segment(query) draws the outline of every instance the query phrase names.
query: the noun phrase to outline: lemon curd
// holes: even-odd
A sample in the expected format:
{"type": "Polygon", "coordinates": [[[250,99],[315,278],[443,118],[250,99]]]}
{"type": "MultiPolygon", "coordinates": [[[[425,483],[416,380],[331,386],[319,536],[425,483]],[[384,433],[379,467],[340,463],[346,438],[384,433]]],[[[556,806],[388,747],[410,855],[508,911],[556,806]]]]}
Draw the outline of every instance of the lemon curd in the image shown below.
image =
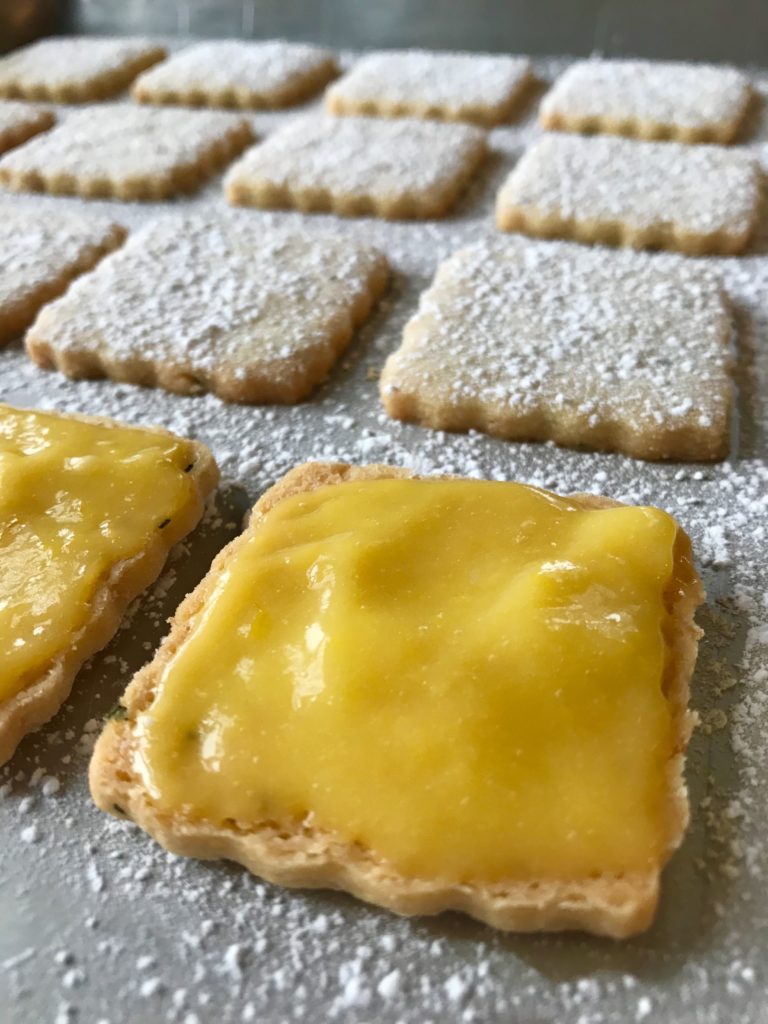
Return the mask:
{"type": "Polygon", "coordinates": [[[0,405],[0,668],[0,702],[23,690],[27,681],[38,676],[58,654],[69,648],[89,619],[95,594],[116,564],[139,553],[189,500],[193,486],[189,474],[194,449],[189,442],[156,432],[70,418],[51,413],[21,410],[0,405]]]}
{"type": "Polygon", "coordinates": [[[137,719],[136,767],[157,807],[219,824],[308,823],[370,849],[405,874],[462,881],[536,877],[580,878],[592,872],[641,870],[658,866],[666,847],[669,794],[665,771],[673,746],[671,710],[662,690],[666,659],[667,591],[675,570],[676,521],[658,509],[626,507],[592,509],[525,485],[476,481],[379,479],[328,486],[282,500],[240,543],[187,637],[164,668],[154,701],[137,719]]]}

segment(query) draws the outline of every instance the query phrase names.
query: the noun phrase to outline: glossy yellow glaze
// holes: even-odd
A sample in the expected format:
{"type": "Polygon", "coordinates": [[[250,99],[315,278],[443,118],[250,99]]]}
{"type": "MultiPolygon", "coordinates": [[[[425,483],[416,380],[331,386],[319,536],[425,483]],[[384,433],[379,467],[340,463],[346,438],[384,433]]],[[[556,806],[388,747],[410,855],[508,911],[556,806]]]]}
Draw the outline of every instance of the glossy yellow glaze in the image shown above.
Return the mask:
{"type": "Polygon", "coordinates": [[[592,872],[640,870],[659,863],[667,838],[666,766],[672,745],[670,709],[661,689],[667,651],[665,591],[674,573],[675,521],[651,507],[581,511],[573,502],[524,485],[458,480],[377,480],[344,483],[285,499],[270,511],[227,566],[189,636],[166,666],[152,707],[139,717],[136,765],[158,807],[218,823],[232,818],[246,827],[266,819],[290,826],[302,820],[373,850],[406,874],[463,881],[555,876],[580,878],[592,872]]]}
{"type": "Polygon", "coordinates": [[[45,669],[53,659],[72,644],[90,616],[92,599],[116,564],[135,555],[189,502],[193,484],[187,471],[194,454],[190,442],[132,427],[114,427],[41,412],[20,410],[0,405],[0,666],[0,701],[11,697],[45,669]]]}

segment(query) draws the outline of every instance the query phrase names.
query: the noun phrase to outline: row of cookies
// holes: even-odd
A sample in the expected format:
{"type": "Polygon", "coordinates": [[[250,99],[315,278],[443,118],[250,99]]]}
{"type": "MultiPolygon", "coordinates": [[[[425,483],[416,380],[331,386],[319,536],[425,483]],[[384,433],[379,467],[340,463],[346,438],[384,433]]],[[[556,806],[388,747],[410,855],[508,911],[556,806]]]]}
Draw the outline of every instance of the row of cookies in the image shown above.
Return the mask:
{"type": "MultiPolygon", "coordinates": [[[[692,254],[743,252],[754,229],[760,202],[760,169],[756,160],[747,150],[606,138],[590,139],[553,132],[532,143],[498,192],[496,217],[499,228],[543,236],[676,249],[692,254]]],[[[423,120],[305,115],[292,120],[252,148],[226,174],[224,189],[230,202],[273,209],[288,207],[353,216],[370,215],[400,219],[440,217],[448,213],[489,151],[484,133],[476,127],[423,120]]],[[[191,190],[237,155],[254,138],[249,121],[235,114],[173,108],[150,110],[126,105],[104,106],[72,113],[62,125],[31,140],[0,159],[0,184],[13,189],[148,201],[191,190]]]]}
{"type": "MultiPolygon", "coordinates": [[[[131,95],[140,102],[254,109],[283,107],[304,100],[340,73],[335,55],[317,46],[279,41],[205,41],[185,48],[165,60],[167,50],[150,39],[69,38],[43,40],[0,60],[0,96],[67,102],[93,101],[118,93],[135,79],[131,95]]],[[[725,143],[733,141],[747,112],[752,92],[748,77],[734,68],[664,62],[594,59],[575,63],[563,74],[541,104],[540,121],[546,129],[624,134],[649,139],[725,143]]],[[[500,55],[397,50],[370,53],[355,62],[352,69],[326,91],[326,107],[335,114],[417,117],[469,121],[488,127],[509,119],[534,76],[528,58],[500,55]]]]}
{"type": "MultiPolygon", "coordinates": [[[[381,377],[381,399],[390,415],[440,429],[477,429],[511,440],[544,440],[623,452],[642,458],[715,459],[727,455],[731,404],[730,309],[716,272],[683,258],[534,241],[519,237],[480,240],[444,262],[404,332],[402,347],[390,357],[381,377]]],[[[106,377],[190,395],[210,390],[226,401],[296,403],[323,380],[385,289],[388,262],[377,251],[346,238],[279,227],[266,229],[234,214],[171,216],[150,222],[54,301],[44,304],[123,241],[124,231],[108,221],[65,212],[41,214],[11,209],[3,212],[1,334],[10,338],[27,326],[26,349],[36,364],[77,377],[106,377]]]]}

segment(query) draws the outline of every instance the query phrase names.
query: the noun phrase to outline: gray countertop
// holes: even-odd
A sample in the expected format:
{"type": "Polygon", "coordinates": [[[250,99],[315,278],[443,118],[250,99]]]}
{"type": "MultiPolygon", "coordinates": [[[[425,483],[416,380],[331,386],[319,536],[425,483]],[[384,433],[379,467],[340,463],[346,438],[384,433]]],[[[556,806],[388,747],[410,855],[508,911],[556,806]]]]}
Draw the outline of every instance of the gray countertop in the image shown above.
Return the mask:
{"type": "MultiPolygon", "coordinates": [[[[764,229],[745,257],[714,259],[733,299],[738,334],[737,411],[731,457],[721,465],[644,464],[619,456],[495,441],[480,435],[445,435],[388,421],[379,407],[375,377],[440,259],[467,241],[494,232],[491,210],[495,189],[535,130],[532,106],[524,122],[492,132],[494,155],[451,217],[441,222],[395,223],[243,210],[237,216],[266,224],[277,222],[366,239],[385,250],[395,270],[392,288],[328,381],[311,400],[294,408],[230,407],[210,397],[185,398],[108,382],[71,382],[31,366],[18,343],[0,351],[3,400],[156,423],[202,439],[213,448],[226,480],[202,527],[177,549],[159,583],[135,605],[114,642],[82,671],[64,711],[26,741],[0,775],[0,1017],[3,1024],[142,1024],[156,1022],[323,1021],[421,1024],[454,1021],[524,1024],[615,1024],[644,1020],[694,1024],[757,1024],[768,1019],[766,944],[768,929],[766,785],[768,781],[768,627],[767,588],[768,496],[766,385],[768,378],[768,232],[764,229]],[[387,461],[429,472],[456,472],[533,482],[561,491],[588,490],[668,508],[693,535],[709,596],[699,618],[705,630],[692,700],[702,717],[688,760],[693,822],[683,845],[667,869],[659,918],[647,934],[622,944],[581,936],[504,936],[456,914],[408,921],[334,893],[289,892],[264,884],[235,866],[170,857],[133,826],[106,818],[90,802],[86,783],[87,757],[101,720],[164,633],[164,622],[184,593],[205,573],[214,552],[238,531],[243,512],[271,482],[298,461],[331,457],[358,462],[387,461]]],[[[224,207],[219,178],[195,197],[165,204],[87,203],[132,228],[158,213],[224,207]]],[[[11,201],[31,208],[84,207],[77,199],[14,195],[11,201]]],[[[750,144],[768,156],[768,126],[762,113],[750,127],[750,144]]],[[[290,113],[254,116],[258,131],[268,131],[290,113]]],[[[540,74],[550,79],[565,62],[541,61],[540,74]]],[[[765,93],[768,76],[755,76],[765,93]]]]}

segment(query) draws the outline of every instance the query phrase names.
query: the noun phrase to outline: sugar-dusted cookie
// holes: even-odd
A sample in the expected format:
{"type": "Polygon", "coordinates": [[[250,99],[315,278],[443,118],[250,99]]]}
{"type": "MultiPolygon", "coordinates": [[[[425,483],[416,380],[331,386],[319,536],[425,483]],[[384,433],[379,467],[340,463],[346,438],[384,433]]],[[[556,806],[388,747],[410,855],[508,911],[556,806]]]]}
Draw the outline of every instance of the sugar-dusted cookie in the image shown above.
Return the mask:
{"type": "Polygon", "coordinates": [[[35,135],[50,128],[55,122],[55,117],[52,111],[41,107],[25,103],[12,101],[0,101],[0,153],[19,145],[35,135]]]}
{"type": "Polygon", "coordinates": [[[711,142],[730,143],[738,131],[749,104],[752,90],[748,77],[736,69],[714,65],[621,60],[592,59],[575,63],[567,69],[540,104],[540,120],[544,128],[551,130],[607,133],[651,139],[671,139],[687,143],[711,142]]]}
{"type": "Polygon", "coordinates": [[[396,117],[408,116],[455,121],[467,121],[486,126],[498,124],[509,117],[532,78],[530,61],[526,58],[501,55],[457,53],[439,53],[420,50],[372,52],[357,62],[349,72],[326,91],[326,108],[334,114],[373,115],[396,117]]]}
{"type": "Polygon", "coordinates": [[[157,427],[137,427],[106,419],[18,409],[0,404],[0,644],[0,765],[10,757],[22,737],[52,717],[69,695],[76,674],[85,661],[109,642],[130,602],[159,576],[170,548],[192,530],[202,515],[205,500],[220,476],[210,451],[200,442],[183,439],[157,427]]]}
{"type": "Polygon", "coordinates": [[[62,210],[36,210],[15,208],[6,203],[0,206],[0,343],[22,334],[43,305],[63,292],[72,279],[91,268],[105,255],[120,245],[126,235],[124,229],[106,219],[62,210]]]}
{"type": "Polygon", "coordinates": [[[640,142],[613,137],[583,138],[575,135],[553,134],[540,138],[524,154],[498,193],[496,210],[497,226],[503,230],[518,231],[541,237],[558,237],[639,248],[659,246],[692,254],[742,252],[756,224],[760,203],[760,173],[758,163],[748,151],[709,146],[690,146],[673,143],[640,142]]]}
{"type": "Polygon", "coordinates": [[[254,138],[251,126],[245,118],[232,113],[149,108],[124,104],[104,106],[75,112],[54,130],[34,139],[0,159],[0,184],[17,191],[43,191],[59,194],[76,194],[88,197],[111,197],[127,200],[163,199],[177,193],[193,191],[204,180],[240,152],[254,138]]]}
{"type": "Polygon", "coordinates": [[[112,96],[127,87],[137,74],[164,58],[166,49],[151,39],[132,38],[62,37],[44,39],[11,53],[0,60],[0,96],[67,103],[85,102],[112,96]]]}
{"type": "Polygon", "coordinates": [[[553,440],[563,445],[615,450],[646,459],[709,460],[723,458],[728,452],[731,393],[729,344],[732,326],[726,299],[716,274],[683,258],[532,241],[519,237],[478,243],[458,252],[440,266],[432,286],[423,294],[418,312],[405,327],[402,346],[387,361],[380,382],[382,400],[389,415],[439,429],[476,429],[515,440],[553,440]]]}
{"type": "Polygon", "coordinates": [[[134,84],[132,91],[135,99],[147,103],[210,106],[250,109],[284,107],[301,101],[314,93],[338,73],[335,57],[331,52],[311,45],[281,41],[253,42],[225,40],[202,42],[176,53],[168,60],[141,75],[134,84]]]}
{"type": "Polygon", "coordinates": [[[689,817],[683,758],[695,719],[686,706],[700,635],[693,614],[704,597],[686,534],[670,515],[654,507],[630,507],[596,495],[561,496],[522,484],[453,478],[414,478],[406,469],[315,463],[298,466],[260,498],[244,533],[219,553],[206,577],[182,603],[155,658],[135,675],[95,747],[89,771],[90,791],[101,810],[136,823],[175,855],[235,860],[276,885],[341,889],[407,916],[459,909],[497,928],[524,931],[582,929],[620,939],[648,928],[656,909],[662,868],[682,838],[689,817]]]}
{"type": "Polygon", "coordinates": [[[310,212],[328,211],[347,216],[370,215],[394,219],[442,217],[457,199],[486,154],[485,134],[474,126],[409,119],[344,118],[311,116],[298,118],[249,151],[230,170],[225,179],[226,196],[231,203],[269,208],[293,207],[310,212]]]}
{"type": "Polygon", "coordinates": [[[293,403],[304,397],[324,377],[384,289],[388,274],[386,260],[376,251],[344,240],[275,231],[225,215],[210,219],[199,216],[160,219],[132,235],[126,246],[42,312],[26,336],[27,351],[38,365],[57,368],[74,377],[106,376],[187,394],[211,391],[228,401],[293,403]]]}

